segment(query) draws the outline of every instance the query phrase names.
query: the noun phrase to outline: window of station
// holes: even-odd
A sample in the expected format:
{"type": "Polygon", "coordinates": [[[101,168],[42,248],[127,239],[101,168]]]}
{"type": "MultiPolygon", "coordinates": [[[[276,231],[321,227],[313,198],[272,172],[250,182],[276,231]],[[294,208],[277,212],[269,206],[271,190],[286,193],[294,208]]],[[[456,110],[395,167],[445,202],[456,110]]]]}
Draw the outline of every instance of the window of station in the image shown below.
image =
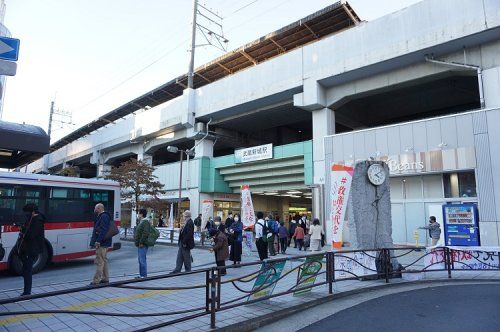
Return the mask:
{"type": "Polygon", "coordinates": [[[477,197],[476,184],[475,176],[474,171],[469,171],[467,172],[447,173],[443,175],[444,190],[446,199],[447,198],[477,197]]]}
{"type": "Polygon", "coordinates": [[[240,202],[226,201],[215,201],[214,204],[214,208],[215,206],[214,212],[216,216],[220,216],[223,221],[228,217],[230,211],[231,212],[232,212],[234,217],[234,214],[240,214],[241,206],[240,202]]]}

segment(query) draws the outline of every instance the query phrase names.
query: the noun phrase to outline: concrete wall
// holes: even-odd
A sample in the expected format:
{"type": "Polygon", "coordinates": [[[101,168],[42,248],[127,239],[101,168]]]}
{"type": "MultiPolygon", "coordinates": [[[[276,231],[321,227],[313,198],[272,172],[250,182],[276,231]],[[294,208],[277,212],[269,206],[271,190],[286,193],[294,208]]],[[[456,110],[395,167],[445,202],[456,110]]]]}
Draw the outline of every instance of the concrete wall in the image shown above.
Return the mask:
{"type": "MultiPolygon", "coordinates": [[[[476,166],[475,171],[479,203],[481,236],[483,245],[500,245],[500,181],[497,176],[500,172],[500,142],[497,137],[498,125],[500,121],[500,109],[489,109],[491,110],[478,111],[388,126],[329,136],[325,138],[326,161],[325,166],[327,170],[332,162],[339,161],[361,160],[373,157],[394,155],[461,148],[475,148],[476,166]]],[[[330,174],[328,170],[325,190],[327,201],[329,198],[330,174]]],[[[326,204],[327,210],[327,218],[329,218],[329,204],[326,204]]]]}

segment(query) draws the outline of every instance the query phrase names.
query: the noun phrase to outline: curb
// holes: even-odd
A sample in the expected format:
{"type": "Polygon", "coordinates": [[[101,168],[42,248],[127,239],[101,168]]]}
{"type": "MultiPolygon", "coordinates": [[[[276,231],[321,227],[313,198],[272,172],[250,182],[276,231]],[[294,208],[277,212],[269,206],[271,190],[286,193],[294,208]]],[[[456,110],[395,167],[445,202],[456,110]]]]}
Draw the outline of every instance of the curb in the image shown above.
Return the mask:
{"type": "Polygon", "coordinates": [[[293,315],[294,314],[337,299],[355,295],[369,291],[374,291],[389,287],[394,288],[411,285],[426,284],[430,284],[440,282],[447,282],[451,283],[458,282],[470,282],[477,283],[490,282],[500,283],[500,279],[428,279],[430,280],[411,281],[394,284],[390,283],[347,291],[329,295],[303,303],[296,305],[257,317],[250,320],[243,321],[238,323],[215,329],[215,331],[226,332],[242,332],[253,331],[269,324],[293,315]]]}

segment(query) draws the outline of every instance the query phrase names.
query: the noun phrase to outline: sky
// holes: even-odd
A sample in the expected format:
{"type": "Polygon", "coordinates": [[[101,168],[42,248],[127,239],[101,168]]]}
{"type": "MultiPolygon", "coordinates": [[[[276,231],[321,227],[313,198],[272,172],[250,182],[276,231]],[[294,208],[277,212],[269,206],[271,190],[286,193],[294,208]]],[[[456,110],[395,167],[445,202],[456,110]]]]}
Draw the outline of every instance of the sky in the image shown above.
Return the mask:
{"type": "MultiPolygon", "coordinates": [[[[51,142],[55,141],[77,128],[170,80],[187,72],[189,57],[190,24],[192,17],[192,0],[6,0],[5,26],[11,31],[13,37],[21,40],[17,74],[7,79],[2,120],[37,125],[47,130],[51,100],[55,101],[56,109],[72,113],[73,125],[54,126],[51,142]]],[[[335,0],[200,0],[201,4],[222,16],[224,36],[228,39],[227,50],[232,50],[332,4],[335,0]]],[[[362,20],[370,21],[404,8],[422,0],[349,0],[350,4],[362,20]]],[[[211,46],[196,47],[195,68],[225,53],[211,46]]],[[[204,40],[198,35],[197,44],[205,44],[204,40]]]]}

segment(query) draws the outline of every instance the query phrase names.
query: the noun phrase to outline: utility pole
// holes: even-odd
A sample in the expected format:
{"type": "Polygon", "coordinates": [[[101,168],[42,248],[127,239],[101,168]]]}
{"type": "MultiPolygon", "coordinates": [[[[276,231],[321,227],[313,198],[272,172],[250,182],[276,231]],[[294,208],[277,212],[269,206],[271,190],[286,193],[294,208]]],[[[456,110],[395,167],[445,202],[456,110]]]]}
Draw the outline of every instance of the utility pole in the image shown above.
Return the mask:
{"type": "Polygon", "coordinates": [[[223,51],[227,51],[227,45],[228,41],[224,36],[222,25],[222,17],[212,10],[198,3],[198,0],[193,0],[192,30],[190,52],[190,58],[188,72],[188,88],[193,89],[194,87],[194,73],[195,51],[196,47],[210,45],[218,48],[223,51]],[[196,33],[198,29],[205,38],[207,44],[196,45],[196,33]],[[200,16],[201,22],[197,19],[199,14],[200,16]],[[215,26],[215,30],[211,28],[215,26]]]}
{"type": "MultiPolygon", "coordinates": [[[[66,125],[73,125],[72,118],[72,114],[73,113],[61,110],[55,108],[55,101],[51,101],[50,108],[48,130],[49,141],[52,137],[53,123],[59,123],[60,125],[59,129],[63,128],[65,124],[66,125]]],[[[44,156],[44,163],[43,172],[48,173],[50,153],[44,156]]]]}
{"type": "Polygon", "coordinates": [[[195,54],[196,42],[196,35],[197,23],[196,23],[198,8],[198,0],[193,0],[193,7],[192,28],[191,44],[190,55],[190,59],[188,71],[188,88],[193,89],[193,85],[194,65],[195,54]]]}
{"type": "Polygon", "coordinates": [[[54,111],[54,107],[55,103],[54,101],[51,101],[50,112],[49,117],[48,132],[49,140],[51,136],[52,127],[52,123],[54,111]]]}

